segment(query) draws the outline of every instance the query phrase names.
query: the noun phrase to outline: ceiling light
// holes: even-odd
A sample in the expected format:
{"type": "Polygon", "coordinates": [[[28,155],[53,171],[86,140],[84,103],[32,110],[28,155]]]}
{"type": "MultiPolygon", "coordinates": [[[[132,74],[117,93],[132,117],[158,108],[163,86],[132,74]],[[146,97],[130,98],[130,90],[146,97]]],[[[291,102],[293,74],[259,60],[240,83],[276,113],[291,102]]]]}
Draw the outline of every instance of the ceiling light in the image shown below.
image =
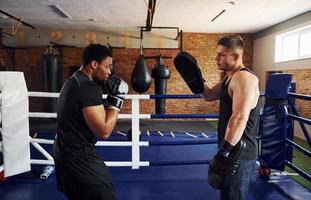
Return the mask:
{"type": "Polygon", "coordinates": [[[72,16],[71,16],[58,5],[53,5],[49,6],[51,7],[53,11],[60,15],[62,17],[68,18],[72,19],[72,16]]]}
{"type": "Polygon", "coordinates": [[[223,10],[211,20],[213,22],[227,10],[223,10]]]}

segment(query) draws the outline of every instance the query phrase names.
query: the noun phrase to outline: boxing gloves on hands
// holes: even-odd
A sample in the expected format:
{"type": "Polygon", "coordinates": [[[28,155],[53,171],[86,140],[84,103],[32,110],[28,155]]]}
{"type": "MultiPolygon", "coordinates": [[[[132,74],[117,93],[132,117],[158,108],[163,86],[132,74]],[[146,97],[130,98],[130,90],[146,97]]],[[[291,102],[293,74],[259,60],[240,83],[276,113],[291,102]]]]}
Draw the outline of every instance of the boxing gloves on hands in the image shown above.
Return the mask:
{"type": "Polygon", "coordinates": [[[208,182],[213,188],[218,189],[223,189],[228,187],[228,178],[233,175],[235,174],[239,167],[240,161],[240,156],[242,151],[246,146],[246,142],[242,139],[234,146],[233,146],[229,143],[227,141],[223,140],[217,153],[214,157],[212,161],[210,162],[208,170],[208,182]]]}
{"type": "Polygon", "coordinates": [[[105,107],[118,110],[119,112],[123,106],[124,98],[122,95],[126,95],[128,92],[128,84],[120,78],[119,78],[115,76],[111,76],[105,81],[104,86],[104,88],[107,94],[108,94],[107,98],[104,102],[105,107]]]}

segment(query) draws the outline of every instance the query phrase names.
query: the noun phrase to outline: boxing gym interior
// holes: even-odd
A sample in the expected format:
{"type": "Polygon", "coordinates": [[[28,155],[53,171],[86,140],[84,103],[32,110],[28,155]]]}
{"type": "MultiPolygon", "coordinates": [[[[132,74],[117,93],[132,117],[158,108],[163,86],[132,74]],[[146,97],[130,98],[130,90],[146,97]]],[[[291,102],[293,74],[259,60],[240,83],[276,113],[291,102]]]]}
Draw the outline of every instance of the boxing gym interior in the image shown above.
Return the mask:
{"type": "Polygon", "coordinates": [[[225,35],[237,34],[243,38],[243,63],[258,77],[260,94],[260,117],[259,130],[256,138],[258,155],[256,169],[252,171],[247,200],[311,200],[311,138],[311,0],[236,0],[230,1],[216,0],[112,0],[65,0],[0,0],[0,110],[1,115],[0,152],[0,200],[65,200],[66,196],[57,190],[54,163],[52,156],[52,147],[57,130],[57,102],[62,86],[80,67],[83,50],[91,43],[106,45],[111,49],[113,56],[112,75],[122,78],[128,84],[129,90],[111,136],[106,140],[98,138],[95,148],[108,167],[117,199],[122,200],[215,200],[220,198],[220,192],[208,184],[208,171],[211,161],[218,150],[218,134],[219,100],[207,102],[198,94],[192,92],[178,71],[176,57],[181,52],[187,52],[193,56],[206,84],[212,86],[224,79],[224,72],[218,69],[215,61],[217,41],[225,35]]]}

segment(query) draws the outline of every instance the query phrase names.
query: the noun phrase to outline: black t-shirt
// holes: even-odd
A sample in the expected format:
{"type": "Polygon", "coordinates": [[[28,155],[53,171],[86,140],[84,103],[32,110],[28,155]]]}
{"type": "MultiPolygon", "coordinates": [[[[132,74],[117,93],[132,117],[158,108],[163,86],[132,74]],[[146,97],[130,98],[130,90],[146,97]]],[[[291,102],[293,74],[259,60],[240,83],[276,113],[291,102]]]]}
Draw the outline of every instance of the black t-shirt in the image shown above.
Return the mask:
{"type": "MultiPolygon", "coordinates": [[[[241,159],[248,160],[256,159],[257,157],[257,144],[256,137],[258,133],[259,128],[260,116],[260,107],[259,102],[258,100],[256,107],[251,110],[247,123],[246,127],[243,133],[242,137],[246,143],[246,148],[242,151],[241,155],[241,159]]],[[[227,83],[227,79],[225,79],[222,85],[220,96],[219,116],[218,127],[218,140],[220,144],[223,139],[224,139],[228,122],[232,114],[232,99],[229,95],[228,92],[228,88],[230,81],[230,79],[227,83]]],[[[247,71],[251,73],[253,73],[251,71],[246,68],[242,68],[241,71],[247,71]]]]}
{"type": "Polygon", "coordinates": [[[80,156],[84,154],[88,154],[96,152],[95,148],[96,138],[86,123],[83,114],[82,109],[86,107],[99,105],[102,104],[102,90],[101,86],[90,80],[87,75],[80,71],[76,71],[66,82],[61,90],[57,105],[57,137],[54,143],[54,156],[80,156]]]}

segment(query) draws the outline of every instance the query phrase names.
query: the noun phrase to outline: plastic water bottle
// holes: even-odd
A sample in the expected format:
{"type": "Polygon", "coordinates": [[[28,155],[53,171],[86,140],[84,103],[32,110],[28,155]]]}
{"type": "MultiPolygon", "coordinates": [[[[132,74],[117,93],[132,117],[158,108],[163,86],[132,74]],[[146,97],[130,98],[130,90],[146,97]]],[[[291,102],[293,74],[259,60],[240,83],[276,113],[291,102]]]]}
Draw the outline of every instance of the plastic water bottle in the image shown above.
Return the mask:
{"type": "Polygon", "coordinates": [[[40,179],[47,180],[51,173],[52,174],[54,171],[54,166],[45,166],[41,175],[40,174],[40,179]]]}

